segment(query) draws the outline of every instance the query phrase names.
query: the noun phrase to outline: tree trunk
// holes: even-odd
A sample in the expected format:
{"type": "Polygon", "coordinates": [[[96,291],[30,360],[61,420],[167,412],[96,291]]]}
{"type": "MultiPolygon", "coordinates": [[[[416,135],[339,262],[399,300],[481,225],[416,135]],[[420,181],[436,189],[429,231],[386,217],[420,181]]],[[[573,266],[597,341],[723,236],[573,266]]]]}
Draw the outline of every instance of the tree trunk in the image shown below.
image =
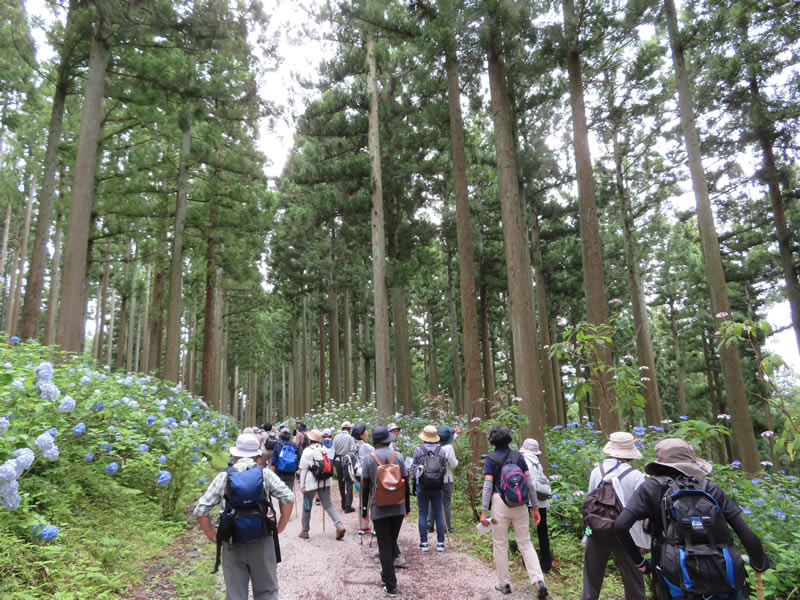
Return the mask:
{"type": "Polygon", "coordinates": [[[84,310],[88,246],[92,207],[96,158],[103,110],[105,72],[109,54],[108,42],[103,36],[105,25],[101,19],[92,40],[82,113],[70,207],[64,251],[64,261],[61,292],[60,311],[55,343],[64,351],[75,353],[80,352],[84,334],[84,310]]]}
{"type": "MultiPolygon", "coordinates": [[[[710,423],[715,421],[722,410],[715,384],[715,380],[711,362],[711,351],[707,339],[705,330],[701,330],[701,338],[705,372],[708,390],[708,395],[710,400],[712,413],[709,418],[710,423]]],[[[716,446],[719,462],[726,464],[731,461],[726,454],[726,445],[717,442],[716,446]]],[[[685,394],[684,396],[683,415],[687,414],[685,411],[685,394]]]]}
{"type": "Polygon", "coordinates": [[[114,334],[114,329],[116,313],[115,312],[116,294],[114,289],[112,287],[111,293],[110,314],[110,318],[108,334],[108,343],[106,347],[105,365],[110,368],[111,367],[112,353],[114,334]]]}
{"type": "MultiPolygon", "coordinates": [[[[104,343],[104,331],[107,312],[106,313],[110,275],[111,249],[111,239],[106,242],[105,262],[103,270],[103,277],[101,290],[99,296],[99,318],[96,327],[96,336],[97,340],[95,357],[99,364],[102,360],[104,343]]],[[[109,334],[109,345],[111,342],[111,337],[109,334]]]]}
{"type": "Polygon", "coordinates": [[[302,399],[298,396],[300,391],[303,389],[302,376],[300,365],[300,344],[298,332],[298,317],[293,314],[291,330],[292,350],[292,369],[291,386],[292,384],[290,414],[296,417],[302,414],[302,399]]]}
{"type": "Polygon", "coordinates": [[[393,284],[390,290],[393,319],[393,328],[395,347],[395,365],[397,392],[397,410],[408,414],[412,413],[411,382],[411,359],[409,343],[409,329],[405,289],[401,284],[393,284]]]}
{"type": "MultiPolygon", "coordinates": [[[[146,277],[145,300],[143,322],[143,339],[141,357],[141,372],[147,373],[149,370],[149,354],[151,341],[149,332],[150,328],[151,284],[152,280],[152,267],[148,264],[146,277]]],[[[208,401],[207,396],[204,400],[208,401]]]]}
{"type": "Polygon", "coordinates": [[[638,258],[635,248],[633,217],[624,178],[622,149],[618,137],[617,123],[613,123],[613,143],[615,162],[616,183],[620,204],[623,228],[623,239],[633,320],[640,374],[644,384],[645,412],[647,425],[659,425],[662,419],[662,410],[657,381],[653,344],[649,324],[649,317],[642,284],[638,258]]]}
{"type": "Polygon", "coordinates": [[[120,292],[121,299],[119,323],[119,331],[117,343],[116,362],[115,369],[120,369],[123,363],[127,340],[128,301],[131,293],[131,288],[129,275],[131,255],[131,246],[132,242],[130,236],[126,241],[123,263],[123,274],[120,292]]]}
{"type": "Polygon", "coordinates": [[[150,324],[150,343],[148,363],[150,372],[155,372],[156,376],[160,374],[162,365],[163,329],[163,308],[166,283],[166,277],[162,265],[157,265],[154,277],[150,324]]]}
{"type": "Polygon", "coordinates": [[[488,292],[486,266],[486,258],[483,253],[483,242],[481,238],[481,253],[480,266],[481,272],[480,279],[481,283],[480,290],[480,313],[481,339],[483,359],[483,379],[485,395],[483,405],[483,410],[484,418],[489,415],[489,407],[493,401],[495,393],[495,382],[493,356],[491,335],[488,312],[488,292]]]}
{"type": "Polygon", "coordinates": [[[465,412],[462,382],[459,338],[458,331],[458,318],[456,304],[455,279],[453,265],[453,259],[452,252],[448,252],[448,257],[449,307],[450,330],[451,342],[451,351],[453,374],[453,409],[455,413],[461,415],[466,414],[465,412]]]}
{"type": "MultiPolygon", "coordinates": [[[[45,323],[44,340],[44,345],[49,346],[55,342],[55,336],[56,322],[58,314],[58,306],[59,290],[61,278],[61,263],[62,219],[61,211],[59,210],[56,215],[53,243],[54,253],[51,261],[50,278],[50,287],[48,291],[47,312],[45,323]]],[[[98,364],[102,363],[102,356],[97,356],[98,364]]]]}
{"type": "Polygon", "coordinates": [[[352,326],[350,314],[350,289],[345,289],[343,293],[343,367],[342,371],[343,375],[343,385],[344,389],[343,393],[345,402],[349,402],[353,391],[352,380],[352,326]]]}
{"type": "MultiPolygon", "coordinates": [[[[532,302],[532,284],[530,258],[525,230],[522,221],[512,122],[512,111],[506,81],[504,57],[498,53],[493,39],[488,54],[490,87],[497,159],[498,185],[500,198],[510,305],[509,318],[513,334],[513,355],[518,367],[515,380],[517,395],[522,398],[520,412],[528,418],[529,422],[522,432],[523,437],[532,437],[538,440],[544,440],[543,419],[545,410],[539,373],[537,352],[538,342],[532,302]]],[[[542,461],[546,465],[546,457],[543,450],[542,461]]]]}
{"type": "Polygon", "coordinates": [[[370,403],[372,392],[372,388],[371,384],[372,376],[371,356],[368,351],[371,347],[370,333],[369,292],[366,285],[364,288],[364,297],[361,336],[361,348],[363,360],[362,373],[362,404],[366,406],[370,403]]]}
{"type": "MultiPolygon", "coordinates": [[[[333,402],[340,403],[341,399],[340,369],[339,334],[338,297],[333,284],[333,272],[331,272],[328,281],[328,288],[329,322],[328,340],[329,344],[329,397],[333,402]]],[[[333,255],[332,251],[335,231],[331,230],[331,263],[333,266],[333,255]]]]}
{"type": "Polygon", "coordinates": [[[184,115],[186,121],[183,127],[179,163],[178,186],[176,200],[175,219],[169,285],[169,298],[167,312],[166,352],[164,366],[164,378],[173,382],[179,382],[180,361],[182,302],[183,289],[182,284],[182,277],[184,257],[184,235],[187,212],[188,170],[188,163],[191,151],[192,133],[192,124],[190,116],[184,115]]]}
{"type": "Polygon", "coordinates": [[[125,367],[127,372],[133,371],[133,360],[135,336],[135,328],[137,307],[136,288],[136,284],[138,277],[138,267],[135,261],[132,268],[133,272],[131,280],[130,309],[129,308],[128,328],[126,336],[125,367]]]}
{"type": "MultiPolygon", "coordinates": [[[[562,379],[560,362],[556,353],[554,354],[552,360],[553,369],[554,387],[558,411],[558,424],[565,425],[567,421],[567,409],[562,387],[562,379]]],[[[557,339],[556,322],[551,323],[551,339],[557,339]]]]}
{"type": "MultiPolygon", "coordinates": [[[[2,280],[0,283],[4,284],[7,270],[8,245],[10,233],[10,225],[12,213],[13,199],[9,197],[7,204],[4,222],[4,226],[2,244],[0,247],[0,271],[2,271],[2,280]]],[[[2,144],[0,144],[0,161],[2,160],[3,148],[2,144]]],[[[8,312],[8,303],[5,304],[4,311],[4,317],[8,312]]],[[[0,127],[0,133],[4,132],[4,128],[0,127]]]]}
{"type": "Polygon", "coordinates": [[[321,308],[322,304],[320,301],[320,309],[318,317],[318,338],[319,342],[318,347],[318,354],[319,358],[318,362],[319,390],[320,403],[323,407],[326,403],[326,366],[325,362],[326,356],[325,352],[326,338],[325,317],[321,308]]]}
{"type": "Polygon", "coordinates": [[[386,253],[379,131],[378,98],[375,51],[373,34],[367,37],[367,55],[368,67],[367,90],[370,102],[368,136],[368,143],[371,167],[372,207],[371,218],[375,332],[376,398],[376,406],[378,414],[384,421],[394,412],[393,383],[389,339],[388,293],[386,283],[386,253]]]}
{"type": "Polygon", "coordinates": [[[427,316],[428,318],[428,347],[430,371],[430,393],[433,397],[439,394],[438,370],[437,365],[437,352],[435,334],[434,319],[432,311],[429,309],[427,316]]]}
{"type": "Polygon", "coordinates": [[[22,280],[25,269],[25,263],[27,259],[28,245],[33,203],[36,187],[36,178],[33,176],[31,185],[23,230],[22,240],[20,248],[18,265],[17,270],[16,284],[13,288],[13,301],[9,326],[8,331],[10,336],[16,335],[19,318],[21,299],[22,280]]]}
{"type": "MultiPolygon", "coordinates": [[[[593,325],[606,324],[608,319],[608,308],[603,275],[602,245],[600,238],[596,201],[585,108],[578,39],[578,20],[572,0],[563,0],[565,32],[567,51],[566,55],[573,126],[574,149],[577,174],[580,231],[582,244],[583,277],[588,321],[593,325]]],[[[609,368],[612,364],[611,349],[607,344],[594,350],[597,362],[591,369],[599,374],[592,378],[594,386],[595,406],[601,430],[607,435],[620,429],[620,421],[609,368]]]]}
{"type": "Polygon", "coordinates": [[[216,207],[212,204],[210,211],[206,257],[205,305],[204,310],[203,355],[201,383],[201,394],[208,404],[213,401],[211,394],[213,387],[214,365],[216,360],[215,353],[214,326],[215,302],[216,262],[216,243],[215,229],[216,207]]]}
{"type": "Polygon", "coordinates": [[[682,364],[680,342],[678,334],[677,319],[676,311],[672,299],[669,303],[670,315],[670,322],[673,341],[673,345],[675,356],[675,365],[677,372],[679,399],[681,410],[681,415],[688,415],[687,408],[687,403],[685,379],[682,364]]]}
{"type": "MultiPolygon", "coordinates": [[[[730,313],[730,305],[714,220],[708,193],[708,187],[703,168],[699,136],[695,127],[691,95],[681,39],[673,0],[665,0],[665,10],[678,90],[678,102],[682,127],[685,140],[696,203],[705,270],[711,299],[711,306],[717,329],[730,313]]],[[[723,344],[720,350],[720,361],[738,449],[745,473],[755,474],[760,470],[760,461],[750,413],[738,346],[723,344]]]]}

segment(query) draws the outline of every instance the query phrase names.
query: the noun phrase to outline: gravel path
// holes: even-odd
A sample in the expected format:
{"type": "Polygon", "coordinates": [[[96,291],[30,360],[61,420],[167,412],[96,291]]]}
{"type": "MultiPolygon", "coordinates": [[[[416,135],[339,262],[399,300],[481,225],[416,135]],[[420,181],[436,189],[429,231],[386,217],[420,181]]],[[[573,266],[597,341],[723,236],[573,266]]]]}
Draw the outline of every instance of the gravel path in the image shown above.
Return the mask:
{"type": "MultiPolygon", "coordinates": [[[[326,532],[322,531],[322,508],[315,505],[312,510],[310,540],[304,540],[297,537],[300,530],[300,517],[293,515],[280,539],[283,560],[279,566],[280,597],[296,600],[370,600],[387,598],[382,590],[379,560],[373,556],[377,549],[377,541],[370,548],[368,535],[363,537],[363,544],[358,534],[358,519],[356,513],[341,516],[348,531],[342,541],[336,541],[333,525],[326,513],[326,532]]],[[[402,599],[454,600],[459,599],[489,600],[533,598],[533,592],[530,586],[514,591],[510,596],[503,596],[493,589],[496,582],[494,571],[491,567],[459,551],[457,546],[448,546],[444,553],[435,552],[435,534],[428,540],[433,542],[430,553],[421,553],[417,548],[419,537],[416,522],[413,517],[405,521],[398,541],[401,551],[408,562],[406,568],[397,570],[398,588],[402,599]]],[[[338,508],[338,492],[334,486],[332,493],[334,505],[338,508]]],[[[297,508],[302,510],[302,499],[297,508]]],[[[486,544],[492,543],[487,535],[486,544]]]]}

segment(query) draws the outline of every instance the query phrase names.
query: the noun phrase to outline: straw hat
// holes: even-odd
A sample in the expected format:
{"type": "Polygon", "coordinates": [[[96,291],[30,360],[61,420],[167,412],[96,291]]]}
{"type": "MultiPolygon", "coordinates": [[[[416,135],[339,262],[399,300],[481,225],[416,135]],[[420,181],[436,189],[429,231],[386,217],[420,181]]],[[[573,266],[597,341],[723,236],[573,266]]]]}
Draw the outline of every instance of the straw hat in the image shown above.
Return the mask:
{"type": "Polygon", "coordinates": [[[538,441],[532,438],[527,438],[524,442],[521,449],[522,452],[537,455],[541,455],[541,450],[540,450],[538,441]]]}
{"type": "Polygon", "coordinates": [[[436,427],[432,425],[429,425],[424,427],[423,431],[418,436],[423,442],[432,443],[437,443],[440,438],[436,427]]]}
{"type": "Polygon", "coordinates": [[[628,432],[614,432],[609,436],[609,440],[602,450],[604,454],[614,458],[625,459],[637,459],[642,458],[642,453],[634,446],[634,436],[628,432]]]}
{"type": "Polygon", "coordinates": [[[677,470],[685,475],[699,477],[710,474],[713,467],[711,463],[697,457],[691,444],[681,439],[675,438],[667,438],[657,443],[655,447],[655,460],[645,466],[645,472],[652,475],[659,475],[658,466],[670,467],[677,470]]]}
{"type": "Polygon", "coordinates": [[[307,432],[307,434],[308,438],[313,442],[320,442],[322,437],[322,435],[320,431],[316,429],[313,429],[307,432]]]}
{"type": "Polygon", "coordinates": [[[244,457],[253,457],[261,455],[260,444],[260,440],[255,434],[249,433],[243,433],[238,436],[235,446],[229,448],[229,452],[232,456],[241,458],[244,457]]]}

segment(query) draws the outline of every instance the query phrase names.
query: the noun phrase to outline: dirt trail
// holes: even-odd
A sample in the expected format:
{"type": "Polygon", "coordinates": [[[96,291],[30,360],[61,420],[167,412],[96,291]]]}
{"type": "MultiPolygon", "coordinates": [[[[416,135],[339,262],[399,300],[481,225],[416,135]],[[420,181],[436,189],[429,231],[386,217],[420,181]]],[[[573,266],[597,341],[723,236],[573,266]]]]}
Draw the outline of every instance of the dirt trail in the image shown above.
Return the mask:
{"type": "MultiPolygon", "coordinates": [[[[282,561],[278,568],[280,587],[280,597],[301,600],[369,600],[386,598],[380,582],[380,564],[374,554],[377,550],[376,540],[369,548],[369,535],[360,540],[356,513],[341,516],[348,531],[342,541],[335,541],[333,525],[326,513],[326,532],[322,531],[322,507],[314,506],[312,510],[310,540],[304,540],[297,537],[300,530],[300,516],[293,516],[281,537],[282,561]]],[[[411,600],[454,600],[459,599],[490,600],[532,598],[534,593],[529,585],[521,589],[515,589],[512,595],[504,596],[494,590],[496,580],[493,568],[459,551],[456,544],[448,546],[444,553],[435,552],[435,534],[430,535],[431,552],[421,553],[418,548],[419,536],[416,521],[413,517],[404,522],[398,543],[407,563],[406,568],[397,569],[399,597],[411,600]]],[[[332,491],[334,506],[338,506],[338,492],[335,486],[332,491]]],[[[486,543],[491,545],[491,539],[487,535],[486,543]]],[[[303,509],[301,500],[298,509],[303,509]]]]}

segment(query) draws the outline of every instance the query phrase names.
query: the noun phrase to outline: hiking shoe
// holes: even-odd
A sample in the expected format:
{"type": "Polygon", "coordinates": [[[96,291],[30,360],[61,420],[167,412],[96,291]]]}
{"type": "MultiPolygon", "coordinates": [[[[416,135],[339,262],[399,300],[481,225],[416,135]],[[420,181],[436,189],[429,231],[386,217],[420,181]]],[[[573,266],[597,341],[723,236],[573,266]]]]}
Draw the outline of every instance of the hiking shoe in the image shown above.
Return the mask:
{"type": "Polygon", "coordinates": [[[346,530],[346,529],[343,525],[339,525],[341,526],[336,527],[336,540],[340,540],[344,537],[346,530]]]}
{"type": "Polygon", "coordinates": [[[404,557],[400,556],[394,559],[394,567],[397,568],[405,568],[407,563],[407,561],[404,557]]]}
{"type": "Polygon", "coordinates": [[[512,593],[511,587],[510,584],[505,584],[505,586],[495,586],[495,589],[501,593],[502,594],[507,595],[512,593]]]}
{"type": "Polygon", "coordinates": [[[355,509],[351,507],[349,508],[342,509],[345,514],[347,514],[355,512],[355,509]]]}
{"type": "Polygon", "coordinates": [[[368,535],[371,533],[371,529],[369,528],[361,528],[363,529],[359,529],[359,535],[368,535]]]}
{"type": "Polygon", "coordinates": [[[438,542],[440,543],[437,543],[436,551],[439,552],[444,552],[445,548],[445,544],[442,542],[438,542]]]}
{"type": "Polygon", "coordinates": [[[545,581],[539,581],[534,586],[537,590],[537,595],[538,599],[543,600],[548,598],[548,590],[544,582],[545,581]]]}
{"type": "Polygon", "coordinates": [[[390,597],[395,597],[399,594],[398,593],[396,588],[390,588],[384,584],[383,589],[383,590],[386,595],[390,597]]]}
{"type": "Polygon", "coordinates": [[[309,539],[309,532],[305,531],[301,531],[298,536],[299,538],[304,539],[309,539]]]}
{"type": "Polygon", "coordinates": [[[427,542],[423,542],[419,544],[419,548],[421,552],[428,552],[429,550],[429,546],[427,542]]]}

